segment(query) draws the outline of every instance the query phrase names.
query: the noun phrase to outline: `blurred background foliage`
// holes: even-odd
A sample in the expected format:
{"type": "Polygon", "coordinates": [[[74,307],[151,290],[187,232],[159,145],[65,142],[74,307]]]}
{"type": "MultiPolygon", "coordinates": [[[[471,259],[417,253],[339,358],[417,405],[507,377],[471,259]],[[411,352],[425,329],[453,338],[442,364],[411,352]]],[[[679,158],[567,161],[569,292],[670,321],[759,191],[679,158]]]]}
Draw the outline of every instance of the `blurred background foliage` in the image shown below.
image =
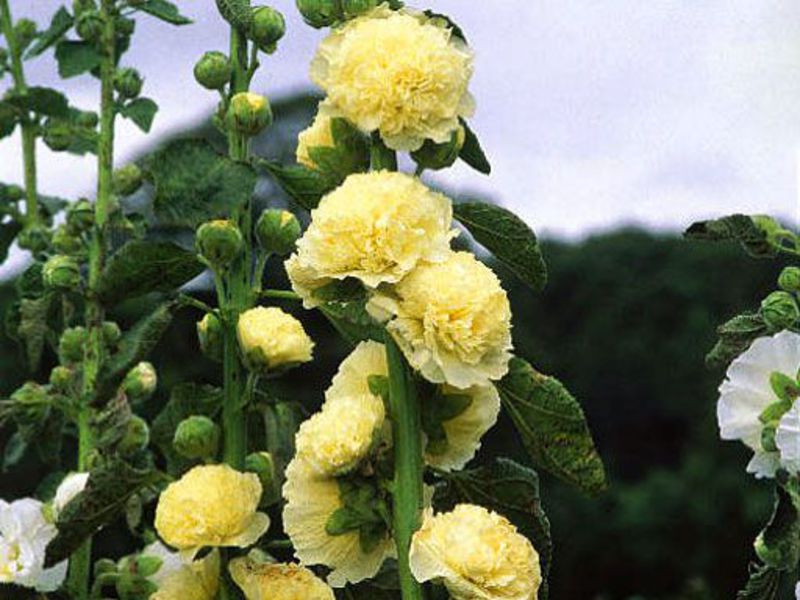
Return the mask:
{"type": "MultiPolygon", "coordinates": [[[[515,347],[539,369],[562,379],[583,404],[610,475],[611,491],[591,500],[543,475],[543,499],[552,523],[556,547],[551,586],[554,599],[730,599],[744,583],[753,539],[772,509],[769,488],[743,472],[749,453],[737,445],[719,441],[715,420],[716,389],[724,373],[706,369],[703,358],[714,342],[716,325],[755,304],[773,288],[781,265],[749,259],[735,247],[688,243],[675,236],[624,228],[574,243],[545,240],[544,247],[551,280],[543,295],[534,295],[495,265],[513,299],[515,347]]],[[[195,333],[196,313],[184,309],[151,358],[160,374],[159,392],[144,410],[149,418],[158,413],[174,384],[187,381],[218,383],[220,368],[200,356],[195,333]]],[[[282,380],[275,392],[300,401],[310,410],[316,409],[347,347],[315,312],[299,312],[317,344],[316,360],[282,380]]],[[[274,104],[277,125],[256,145],[256,154],[291,162],[297,132],[311,120],[316,99],[305,95],[274,104]]],[[[31,452],[19,466],[0,474],[0,497],[8,499],[36,493],[40,481],[51,468],[31,452]]],[[[7,395],[28,378],[14,343],[3,333],[0,360],[0,395],[7,395]]],[[[526,461],[511,424],[502,420],[485,439],[480,457],[502,454],[526,461]]],[[[118,557],[134,549],[123,522],[99,535],[96,552],[118,557]]],[[[149,298],[120,305],[113,318],[127,325],[156,301],[149,298]]],[[[265,179],[256,190],[261,202],[282,205],[277,190],[265,179]]],[[[286,285],[280,264],[273,264],[268,274],[271,288],[286,285]]],[[[0,286],[0,310],[4,313],[13,297],[10,281],[0,286]]],[[[203,126],[191,134],[216,138],[212,129],[203,126]]],[[[38,380],[45,379],[51,365],[46,365],[38,380]]],[[[0,431],[0,449],[9,433],[0,431]]],[[[64,457],[75,455],[66,445],[64,457]]]]}

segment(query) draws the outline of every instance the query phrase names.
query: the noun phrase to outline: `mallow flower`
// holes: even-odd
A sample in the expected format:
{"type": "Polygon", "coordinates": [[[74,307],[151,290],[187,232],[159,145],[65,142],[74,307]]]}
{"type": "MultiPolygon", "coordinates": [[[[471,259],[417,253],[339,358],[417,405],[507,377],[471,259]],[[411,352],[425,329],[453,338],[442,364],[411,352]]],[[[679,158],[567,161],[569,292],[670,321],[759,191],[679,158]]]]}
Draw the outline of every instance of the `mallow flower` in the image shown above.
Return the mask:
{"type": "Polygon", "coordinates": [[[293,316],[276,307],[267,307],[259,306],[241,313],[237,325],[237,333],[240,349],[246,365],[252,370],[265,373],[286,369],[311,360],[314,344],[305,331],[301,323],[293,316]]]}
{"type": "Polygon", "coordinates": [[[178,553],[172,552],[160,542],[156,541],[145,548],[141,555],[158,557],[161,561],[161,565],[154,575],[150,577],[151,581],[157,585],[158,590],[151,595],[149,600],[212,600],[216,598],[219,587],[220,575],[220,558],[219,553],[216,549],[209,553],[201,559],[187,562],[182,559],[178,553]]]}
{"type": "Polygon", "coordinates": [[[232,579],[244,593],[246,600],[334,600],[334,594],[332,588],[306,568],[294,563],[257,563],[248,557],[241,557],[230,561],[229,568],[232,579]]]}

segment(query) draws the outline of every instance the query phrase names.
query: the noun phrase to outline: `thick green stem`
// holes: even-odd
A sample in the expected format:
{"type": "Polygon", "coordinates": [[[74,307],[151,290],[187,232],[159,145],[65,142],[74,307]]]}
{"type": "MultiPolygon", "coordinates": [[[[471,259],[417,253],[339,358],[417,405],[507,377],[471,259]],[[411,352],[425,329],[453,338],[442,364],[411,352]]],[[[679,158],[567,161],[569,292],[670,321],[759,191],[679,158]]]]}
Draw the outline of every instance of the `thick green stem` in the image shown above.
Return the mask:
{"type": "MultiPolygon", "coordinates": [[[[30,114],[26,113],[22,120],[21,127],[26,210],[25,219],[27,226],[39,222],[37,182],[36,153],[36,124],[31,118],[30,114]]],[[[22,50],[18,45],[13,26],[8,0],[0,0],[0,24],[7,44],[11,62],[11,71],[14,83],[14,91],[18,94],[23,94],[27,91],[27,87],[21,54],[22,50]]]]}
{"type": "Polygon", "coordinates": [[[409,564],[409,550],[412,536],[419,527],[423,502],[423,472],[421,422],[419,403],[411,371],[404,357],[391,336],[386,333],[386,348],[389,371],[389,397],[392,420],[395,464],[393,487],[393,526],[398,555],[398,569],[402,596],[403,600],[422,600],[424,596],[423,588],[412,575],[409,564]]]}

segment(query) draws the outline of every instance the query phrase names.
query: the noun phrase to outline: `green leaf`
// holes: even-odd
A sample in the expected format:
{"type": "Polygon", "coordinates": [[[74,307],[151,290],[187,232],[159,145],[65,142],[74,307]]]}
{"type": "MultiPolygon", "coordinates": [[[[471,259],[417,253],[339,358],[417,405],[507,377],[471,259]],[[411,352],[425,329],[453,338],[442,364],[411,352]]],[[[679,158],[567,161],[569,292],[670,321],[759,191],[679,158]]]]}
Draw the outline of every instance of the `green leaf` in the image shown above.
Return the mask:
{"type": "Polygon", "coordinates": [[[240,31],[247,32],[252,21],[252,12],[249,1],[245,0],[215,0],[218,10],[225,20],[229,22],[234,27],[240,31]]]}
{"type": "Polygon", "coordinates": [[[696,222],[687,229],[684,235],[687,239],[703,241],[737,241],[749,255],[759,258],[770,258],[776,255],[777,251],[769,242],[767,234],[763,229],[759,228],[750,216],[735,214],[720,219],[696,222]]]}
{"type": "Polygon", "coordinates": [[[424,10],[423,14],[432,19],[440,19],[444,21],[451,30],[453,35],[459,38],[466,43],[467,39],[463,31],[449,16],[429,10],[424,10]]]}
{"type": "Polygon", "coordinates": [[[149,132],[158,109],[157,103],[149,98],[141,97],[133,100],[125,104],[119,108],[119,114],[132,121],[145,133],[149,132]]]}
{"type": "Polygon", "coordinates": [[[83,74],[97,68],[100,64],[100,56],[92,43],[81,41],[74,41],[66,40],[58,43],[56,47],[55,55],[58,62],[58,67],[59,75],[63,78],[69,78],[83,74]]]}
{"type": "Polygon", "coordinates": [[[4,450],[2,465],[2,471],[5,472],[12,468],[21,462],[28,448],[28,443],[21,432],[17,431],[7,440],[4,450]]]}
{"type": "Polygon", "coordinates": [[[20,322],[17,333],[24,347],[29,370],[33,373],[38,369],[43,353],[48,332],[48,322],[50,313],[56,299],[55,294],[48,293],[38,298],[30,299],[26,298],[21,300],[20,307],[20,322]]]}
{"type": "Polygon", "coordinates": [[[223,399],[222,392],[218,387],[188,382],[174,386],[171,391],[170,399],[152,423],[151,430],[151,439],[167,460],[167,469],[170,474],[177,475],[193,464],[179,455],[174,449],[172,443],[175,431],[180,422],[191,415],[205,416],[215,419],[221,408],[223,399]]]}
{"type": "Polygon", "coordinates": [[[149,470],[140,470],[119,459],[115,459],[91,471],[85,490],[68,503],[59,516],[57,524],[58,534],[47,546],[46,557],[46,566],[51,566],[66,559],[89,537],[124,513],[126,504],[131,496],[143,487],[157,483],[160,476],[149,470]]]}
{"type": "Polygon", "coordinates": [[[195,227],[207,220],[217,217],[229,215],[250,200],[256,183],[256,174],[250,167],[220,155],[205,141],[194,139],[183,139],[171,143],[149,157],[145,163],[145,169],[155,186],[154,208],[161,225],[195,227]]]}
{"type": "Polygon", "coordinates": [[[20,116],[19,110],[14,105],[7,101],[2,101],[0,104],[0,139],[11,135],[19,122],[20,116]]]}
{"type": "Polygon", "coordinates": [[[761,315],[757,313],[744,313],[733,318],[719,327],[717,330],[719,337],[718,341],[706,357],[706,362],[708,366],[713,368],[724,367],[749,348],[752,342],[759,337],[770,334],[770,329],[764,321],[761,315]]]}
{"type": "MultiPolygon", "coordinates": [[[[445,485],[437,490],[433,500],[437,510],[448,511],[460,503],[470,503],[483,506],[506,517],[518,528],[521,533],[530,539],[539,554],[543,576],[546,580],[551,565],[553,546],[549,521],[542,507],[538,474],[531,469],[518,464],[508,458],[497,458],[489,465],[464,471],[442,474],[445,485]]],[[[540,591],[539,599],[545,600],[540,591]]]]}
{"type": "Polygon", "coordinates": [[[367,172],[370,167],[370,149],[366,138],[344,118],[333,118],[330,125],[332,137],[335,145],[331,147],[327,146],[312,147],[308,149],[309,156],[318,168],[318,171],[331,187],[338,187],[350,174],[367,172]]]}
{"type": "Polygon", "coordinates": [[[8,252],[11,245],[22,228],[20,224],[14,220],[8,223],[0,224],[0,263],[4,262],[8,256],[8,252]]]}
{"type": "Polygon", "coordinates": [[[94,418],[94,428],[98,433],[95,445],[102,452],[108,452],[113,450],[126,434],[129,424],[133,415],[130,406],[124,393],[118,393],[108,403],[94,418]]]}
{"type": "Polygon", "coordinates": [[[337,187],[336,183],[325,177],[318,172],[301,165],[283,166],[274,161],[258,160],[257,164],[265,169],[288,195],[303,208],[309,211],[315,209],[323,196],[337,187]]]}
{"type": "Polygon", "coordinates": [[[40,55],[45,51],[60,41],[64,35],[72,26],[74,21],[72,16],[64,6],[61,6],[52,18],[48,29],[42,32],[38,35],[36,40],[26,53],[25,58],[28,59],[40,55]]]}
{"type": "Polygon", "coordinates": [[[179,10],[175,4],[166,0],[147,0],[143,3],[137,4],[136,8],[157,18],[174,25],[184,25],[192,23],[192,20],[180,14],[179,10]]]}
{"type": "Polygon", "coordinates": [[[737,593],[736,600],[776,600],[780,589],[781,577],[781,572],[775,569],[765,566],[752,563],[750,566],[750,576],[745,588],[737,593]]]}
{"type": "Polygon", "coordinates": [[[496,384],[504,407],[510,416],[535,466],[547,471],[587,493],[594,495],[604,491],[607,486],[603,463],[596,449],[582,409],[576,400],[557,379],[537,372],[525,361],[517,357],[511,359],[509,373],[496,384]]]}
{"type": "Polygon", "coordinates": [[[536,292],[542,290],[547,283],[547,269],[535,233],[515,214],[503,208],[490,204],[479,202],[472,202],[454,205],[454,215],[466,228],[476,241],[492,253],[496,259],[508,268],[524,283],[536,292]]]}
{"type": "Polygon", "coordinates": [[[460,123],[464,127],[465,135],[465,140],[459,155],[460,158],[470,166],[479,172],[487,175],[491,173],[491,166],[484,152],[476,135],[470,128],[465,120],[461,118],[460,123]]]}
{"type": "Polygon", "coordinates": [[[796,498],[782,487],[777,486],[775,490],[775,505],[773,514],[767,526],[759,535],[755,543],[756,555],[769,567],[780,570],[792,570],[796,568],[800,557],[800,514],[797,503],[796,498]]]}
{"type": "Polygon", "coordinates": [[[123,245],[111,258],[105,266],[97,290],[99,297],[104,303],[111,304],[123,299],[135,297],[153,292],[168,292],[173,291],[205,271],[205,266],[199,261],[195,253],[186,250],[172,242],[162,242],[146,240],[132,240],[123,245]]]}
{"type": "Polygon", "coordinates": [[[329,302],[322,304],[318,307],[324,316],[329,320],[340,335],[349,343],[354,346],[363,341],[367,340],[384,341],[383,328],[367,313],[363,299],[349,302],[329,302]]]}
{"type": "Polygon", "coordinates": [[[65,118],[69,115],[69,108],[67,98],[59,92],[51,88],[43,87],[32,87],[27,89],[24,94],[10,96],[6,100],[21,110],[26,111],[31,111],[42,115],[65,118]]]}
{"type": "Polygon", "coordinates": [[[124,334],[120,341],[118,350],[103,366],[97,388],[97,398],[101,403],[114,395],[119,384],[130,369],[145,358],[156,345],[170,324],[178,304],[173,301],[159,305],[152,313],[143,318],[124,334]]]}

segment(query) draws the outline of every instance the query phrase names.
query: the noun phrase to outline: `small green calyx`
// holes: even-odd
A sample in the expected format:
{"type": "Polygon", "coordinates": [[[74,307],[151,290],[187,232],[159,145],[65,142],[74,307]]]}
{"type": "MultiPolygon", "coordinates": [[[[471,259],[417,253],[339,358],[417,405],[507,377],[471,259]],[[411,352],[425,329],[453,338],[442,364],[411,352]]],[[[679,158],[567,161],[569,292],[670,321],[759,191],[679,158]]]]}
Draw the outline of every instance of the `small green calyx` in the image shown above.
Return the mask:
{"type": "Polygon", "coordinates": [[[249,454],[246,458],[245,463],[245,470],[254,473],[258,476],[262,486],[262,498],[261,505],[268,506],[276,503],[281,499],[280,484],[276,472],[274,460],[270,453],[261,451],[249,454]]]}
{"type": "Polygon", "coordinates": [[[22,18],[18,20],[14,26],[14,32],[19,50],[21,51],[27,48],[36,36],[37,32],[36,22],[26,18],[22,18]]]}
{"type": "Polygon", "coordinates": [[[79,255],[84,253],[85,248],[82,238],[77,234],[67,225],[59,225],[53,233],[52,240],[53,248],[61,254],[70,255],[79,255]]]}
{"type": "Polygon", "coordinates": [[[117,323],[112,321],[104,321],[102,324],[102,331],[103,339],[107,347],[114,350],[122,337],[122,333],[121,329],[117,323]]]}
{"type": "Polygon", "coordinates": [[[339,0],[296,0],[296,4],[299,11],[307,24],[317,29],[334,25],[341,20],[342,16],[339,0]]]}
{"type": "Polygon", "coordinates": [[[51,232],[47,227],[41,224],[34,224],[26,227],[18,236],[17,241],[20,248],[30,251],[35,254],[45,251],[49,246],[51,238],[51,232]]]}
{"type": "Polygon", "coordinates": [[[202,86],[210,90],[218,90],[224,88],[230,81],[233,73],[233,69],[229,57],[224,53],[217,51],[207,51],[195,65],[194,70],[194,76],[197,82],[202,86]]]}
{"type": "Polygon", "coordinates": [[[125,432],[117,447],[118,451],[124,456],[132,456],[145,449],[149,443],[150,437],[149,428],[147,422],[139,416],[133,415],[129,421],[125,432]]]}
{"type": "Polygon", "coordinates": [[[385,0],[341,0],[342,16],[346,19],[351,19],[359,16],[375,8],[385,0]]]}
{"type": "Polygon", "coordinates": [[[224,345],[222,324],[217,316],[212,313],[207,313],[202,320],[197,323],[197,331],[199,343],[201,350],[206,357],[217,362],[222,362],[224,345]]]}
{"type": "Polygon", "coordinates": [[[272,124],[273,117],[269,101],[263,96],[250,92],[241,92],[234,95],[230,102],[226,115],[226,123],[229,128],[240,133],[251,137],[256,135],[272,124]]]}
{"type": "Polygon", "coordinates": [[[56,152],[65,151],[72,145],[73,139],[73,133],[70,124],[65,120],[53,118],[48,118],[45,122],[43,128],[43,134],[42,138],[45,144],[52,150],[56,152]]]}
{"type": "Polygon", "coordinates": [[[96,42],[100,39],[104,27],[103,20],[97,11],[92,10],[83,12],[79,15],[75,26],[78,36],[85,41],[92,42],[96,42]]]}
{"type": "Polygon", "coordinates": [[[136,98],[140,93],[143,86],[144,80],[136,69],[132,68],[123,68],[117,70],[114,76],[114,88],[123,98],[130,99],[136,98]]]}
{"type": "Polygon", "coordinates": [[[761,436],[761,445],[764,450],[768,452],[777,452],[778,450],[775,440],[776,431],[776,427],[772,425],[769,425],[763,428],[761,436]]]}
{"type": "Polygon", "coordinates": [[[121,387],[127,398],[132,402],[143,402],[148,400],[153,394],[157,387],[157,373],[151,362],[142,361],[132,368],[126,375],[121,387]]]}
{"type": "Polygon", "coordinates": [[[374,395],[382,398],[386,402],[389,400],[389,377],[382,375],[369,375],[367,380],[370,392],[374,395]]]}
{"type": "Polygon", "coordinates": [[[60,339],[58,350],[59,359],[62,365],[71,365],[83,361],[84,349],[88,339],[88,334],[86,329],[81,326],[65,329],[60,339]]]}
{"type": "Polygon", "coordinates": [[[800,293],[800,267],[790,266],[783,269],[779,276],[778,283],[780,288],[786,292],[795,293],[800,293]]]}
{"type": "Polygon", "coordinates": [[[343,506],[331,514],[326,523],[325,529],[327,534],[333,536],[341,535],[358,530],[360,546],[363,552],[368,553],[375,549],[386,537],[391,521],[391,516],[387,503],[380,495],[372,482],[358,478],[339,479],[340,495],[343,506]]]}
{"type": "Polygon", "coordinates": [[[113,187],[114,193],[120,196],[128,196],[139,190],[143,182],[143,174],[138,165],[131,163],[113,171],[113,187]]]}
{"type": "Polygon", "coordinates": [[[75,259],[66,255],[57,255],[52,257],[45,263],[42,273],[44,285],[50,289],[63,292],[71,292],[76,290],[80,287],[82,279],[79,266],[75,259]]]}
{"type": "Polygon", "coordinates": [[[413,159],[422,169],[439,170],[452,166],[458,158],[465,141],[465,131],[462,125],[457,130],[453,132],[450,141],[440,144],[435,143],[431,140],[426,140],[421,148],[411,153],[413,159]]]}
{"type": "Polygon", "coordinates": [[[205,416],[193,415],[181,421],[176,429],[173,439],[173,448],[182,456],[191,460],[203,460],[211,458],[216,455],[218,449],[220,435],[219,428],[212,420],[205,416]]]}
{"type": "Polygon", "coordinates": [[[67,224],[75,230],[81,232],[86,231],[94,225],[94,210],[92,205],[87,199],[82,199],[67,208],[67,224]]]}
{"type": "Polygon", "coordinates": [[[201,225],[196,231],[196,246],[201,256],[216,269],[225,269],[244,251],[244,241],[241,233],[237,226],[230,220],[220,219],[207,222],[201,225]]]}
{"type": "Polygon", "coordinates": [[[72,383],[74,374],[73,370],[68,367],[62,366],[55,366],[50,373],[49,381],[52,387],[59,392],[66,392],[72,383]]]}
{"type": "Polygon", "coordinates": [[[285,35],[285,21],[283,16],[280,12],[269,6],[259,6],[253,8],[253,17],[250,27],[249,36],[262,51],[269,54],[273,53],[277,47],[277,42],[285,35]]]}
{"type": "Polygon", "coordinates": [[[285,210],[273,209],[265,209],[257,221],[255,233],[260,247],[267,253],[286,257],[294,251],[296,242],[301,234],[301,227],[296,217],[291,213],[285,210]]]}
{"type": "Polygon", "coordinates": [[[770,384],[773,391],[779,399],[788,403],[791,405],[800,395],[800,386],[796,380],[780,372],[773,372],[770,376],[770,384]]]}
{"type": "Polygon", "coordinates": [[[6,199],[12,202],[16,202],[22,199],[24,196],[25,191],[20,185],[13,184],[5,186],[4,191],[4,195],[6,199]]]}
{"type": "Polygon", "coordinates": [[[781,330],[791,327],[800,317],[800,310],[795,299],[790,293],[783,291],[776,291],[768,295],[761,303],[761,312],[765,322],[774,330],[781,330]]]}
{"type": "Polygon", "coordinates": [[[103,575],[117,573],[117,565],[112,559],[105,559],[100,559],[95,562],[93,569],[94,576],[97,578],[103,575]]]}
{"type": "Polygon", "coordinates": [[[13,418],[19,427],[34,427],[43,421],[48,415],[51,402],[46,388],[38,383],[32,382],[26,382],[12,394],[10,398],[13,404],[13,418]]]}

